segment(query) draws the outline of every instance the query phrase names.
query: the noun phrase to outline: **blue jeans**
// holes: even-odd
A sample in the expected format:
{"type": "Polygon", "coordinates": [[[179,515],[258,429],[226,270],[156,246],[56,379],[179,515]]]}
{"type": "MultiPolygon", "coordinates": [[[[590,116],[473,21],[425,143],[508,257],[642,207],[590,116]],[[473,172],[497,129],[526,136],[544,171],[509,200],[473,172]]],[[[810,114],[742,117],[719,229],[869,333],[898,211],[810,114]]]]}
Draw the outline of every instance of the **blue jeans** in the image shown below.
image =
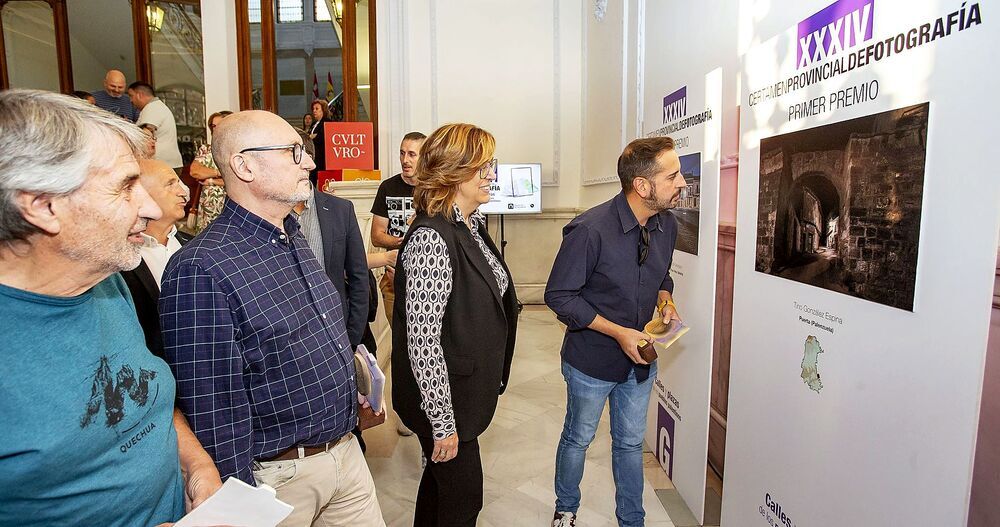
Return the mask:
{"type": "Polygon", "coordinates": [[[620,526],[643,526],[645,514],[642,503],[643,485],[643,470],[642,447],[646,426],[647,409],[656,372],[656,363],[651,367],[650,375],[645,382],[638,383],[633,369],[626,381],[620,383],[600,380],[586,375],[563,361],[562,372],[567,384],[567,413],[557,451],[555,473],[556,510],[576,513],[580,504],[580,485],[583,475],[587,448],[594,438],[606,401],[610,400],[613,474],[616,488],[616,515],[620,526]]]}

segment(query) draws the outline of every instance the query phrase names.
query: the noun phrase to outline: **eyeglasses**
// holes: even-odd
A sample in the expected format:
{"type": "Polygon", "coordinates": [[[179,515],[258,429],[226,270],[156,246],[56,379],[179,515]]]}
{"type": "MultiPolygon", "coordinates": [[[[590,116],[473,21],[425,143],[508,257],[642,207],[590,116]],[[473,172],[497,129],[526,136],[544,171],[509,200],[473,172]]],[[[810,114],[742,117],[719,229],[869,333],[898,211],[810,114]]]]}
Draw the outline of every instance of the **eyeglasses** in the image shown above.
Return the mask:
{"type": "Polygon", "coordinates": [[[488,179],[492,175],[496,175],[497,166],[498,162],[496,158],[492,158],[486,165],[479,169],[478,174],[480,179],[484,180],[488,179]]]}
{"type": "Polygon", "coordinates": [[[292,160],[297,165],[301,163],[304,146],[300,143],[293,143],[295,144],[279,145],[265,146],[246,148],[238,152],[242,153],[258,151],[267,151],[290,150],[292,154],[292,160]]]}
{"type": "Polygon", "coordinates": [[[640,239],[638,249],[638,265],[642,265],[648,256],[649,248],[649,230],[644,226],[640,225],[640,239]]]}

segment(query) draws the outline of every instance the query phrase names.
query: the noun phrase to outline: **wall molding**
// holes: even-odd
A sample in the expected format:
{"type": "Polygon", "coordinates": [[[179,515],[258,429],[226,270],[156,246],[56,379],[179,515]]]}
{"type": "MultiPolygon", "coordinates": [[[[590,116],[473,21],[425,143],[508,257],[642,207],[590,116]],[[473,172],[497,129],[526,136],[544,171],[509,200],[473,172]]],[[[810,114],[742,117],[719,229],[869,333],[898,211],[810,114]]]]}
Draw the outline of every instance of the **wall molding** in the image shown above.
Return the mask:
{"type": "Polygon", "coordinates": [[[586,133],[588,129],[587,103],[589,95],[588,82],[589,64],[588,66],[589,34],[588,25],[590,16],[586,6],[582,7],[584,12],[581,18],[581,38],[582,42],[581,51],[581,70],[580,84],[581,88],[580,107],[580,126],[579,130],[580,136],[580,146],[581,150],[579,153],[581,164],[581,184],[587,185],[586,172],[586,165],[583,153],[587,145],[586,138],[586,133]]]}
{"type": "Polygon", "coordinates": [[[628,120],[628,55],[629,41],[628,37],[629,33],[629,0],[623,0],[622,3],[622,66],[621,77],[622,81],[621,92],[621,129],[620,146],[619,151],[623,151],[628,141],[628,128],[627,124],[628,120]]]}
{"type": "Polygon", "coordinates": [[[430,52],[431,110],[432,130],[437,129],[439,125],[439,105],[438,100],[439,96],[438,85],[438,40],[437,0],[429,0],[429,28],[430,52]]]}
{"type": "Polygon", "coordinates": [[[582,182],[581,186],[586,187],[601,185],[612,183],[617,183],[620,181],[617,175],[611,175],[589,180],[582,182]]]}
{"type": "MultiPolygon", "coordinates": [[[[589,23],[590,17],[586,7],[584,7],[585,12],[582,18],[582,70],[581,85],[581,147],[585,150],[587,143],[587,132],[591,124],[588,119],[587,104],[589,97],[588,81],[589,77],[589,23]]],[[[622,74],[621,113],[620,118],[621,134],[620,141],[622,150],[627,143],[627,119],[628,111],[627,106],[628,82],[627,75],[628,67],[627,54],[628,30],[628,0],[625,0],[623,5],[622,24],[622,74]]],[[[617,174],[609,174],[596,177],[587,175],[587,168],[584,162],[581,187],[586,187],[605,184],[619,181],[617,174]]]]}
{"type": "MultiPolygon", "coordinates": [[[[552,208],[537,214],[522,214],[504,215],[505,222],[531,221],[544,220],[559,220],[574,219],[587,209],[574,207],[565,207],[561,208],[552,208]]],[[[492,217],[499,215],[489,215],[492,217]]]]}
{"type": "Polygon", "coordinates": [[[553,150],[552,167],[550,171],[550,176],[546,178],[543,171],[542,186],[558,186],[561,166],[561,62],[560,0],[552,0],[553,18],[553,110],[553,150]]]}
{"type": "MultiPolygon", "coordinates": [[[[394,99],[399,106],[395,113],[399,114],[394,121],[401,126],[395,131],[409,130],[411,122],[410,107],[410,93],[405,87],[404,79],[410,78],[410,62],[407,58],[407,52],[404,43],[409,41],[409,14],[406,9],[406,2],[398,1],[396,2],[400,33],[395,47],[398,68],[394,68],[399,72],[395,75],[393,87],[395,92],[394,99]]],[[[387,153],[397,151],[391,147],[386,149],[387,153]]],[[[396,156],[388,155],[388,159],[392,160],[396,156]]]]}
{"type": "Polygon", "coordinates": [[[335,181],[328,184],[329,187],[332,188],[337,196],[347,199],[358,197],[374,197],[381,182],[372,180],[361,180],[359,181],[335,181]]]}
{"type": "Polygon", "coordinates": [[[636,16],[637,22],[636,41],[637,45],[636,60],[636,102],[635,129],[637,137],[644,137],[644,123],[645,69],[644,65],[645,57],[646,6],[646,0],[637,0],[637,11],[636,16]]]}

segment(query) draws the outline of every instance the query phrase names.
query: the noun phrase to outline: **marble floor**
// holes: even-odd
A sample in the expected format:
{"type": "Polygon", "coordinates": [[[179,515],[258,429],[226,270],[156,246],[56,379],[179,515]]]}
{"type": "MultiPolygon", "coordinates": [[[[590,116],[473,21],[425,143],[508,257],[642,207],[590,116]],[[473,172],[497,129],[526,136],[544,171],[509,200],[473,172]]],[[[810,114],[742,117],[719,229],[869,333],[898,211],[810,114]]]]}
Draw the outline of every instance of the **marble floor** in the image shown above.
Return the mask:
{"type": "MultiPolygon", "coordinates": [[[[559,351],[564,328],[548,309],[538,306],[526,306],[520,320],[517,347],[508,390],[501,398],[494,420],[489,430],[480,438],[485,477],[484,508],[479,518],[479,526],[548,526],[552,517],[555,497],[553,487],[555,450],[563,423],[565,403],[565,384],[560,372],[559,351]]],[[[421,470],[419,445],[414,437],[399,437],[395,430],[395,417],[391,412],[386,424],[364,432],[368,448],[367,457],[376,485],[384,517],[390,527],[412,525],[414,502],[421,470]]],[[[611,469],[610,432],[606,411],[596,437],[588,452],[588,460],[582,485],[582,500],[578,523],[582,527],[615,526],[613,481],[611,469]]],[[[651,453],[646,453],[646,482],[643,498],[646,514],[646,525],[650,527],[674,527],[655,491],[672,487],[651,453]]]]}

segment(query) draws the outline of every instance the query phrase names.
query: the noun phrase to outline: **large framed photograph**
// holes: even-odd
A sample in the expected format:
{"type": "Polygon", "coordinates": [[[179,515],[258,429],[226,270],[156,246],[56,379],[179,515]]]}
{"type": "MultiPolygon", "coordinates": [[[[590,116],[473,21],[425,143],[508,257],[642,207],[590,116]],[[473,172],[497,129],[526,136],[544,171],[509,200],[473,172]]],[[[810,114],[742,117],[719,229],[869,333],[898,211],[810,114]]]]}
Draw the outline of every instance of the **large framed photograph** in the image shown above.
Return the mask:
{"type": "Polygon", "coordinates": [[[761,140],[756,254],[755,265],[757,271],[912,312],[915,293],[928,128],[929,103],[925,103],[767,138],[761,140]]]}

